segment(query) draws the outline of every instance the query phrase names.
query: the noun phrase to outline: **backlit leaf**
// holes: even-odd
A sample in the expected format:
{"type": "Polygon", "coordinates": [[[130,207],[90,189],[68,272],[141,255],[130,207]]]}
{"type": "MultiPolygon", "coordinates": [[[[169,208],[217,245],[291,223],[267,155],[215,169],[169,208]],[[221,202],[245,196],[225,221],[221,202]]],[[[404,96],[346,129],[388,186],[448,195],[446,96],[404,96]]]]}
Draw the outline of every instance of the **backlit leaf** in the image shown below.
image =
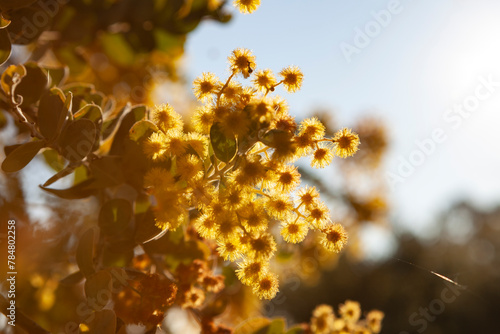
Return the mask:
{"type": "Polygon", "coordinates": [[[8,33],[7,29],[3,28],[4,29],[0,29],[0,65],[1,65],[6,62],[9,58],[11,53],[12,48],[10,39],[8,33]]]}
{"type": "Polygon", "coordinates": [[[2,170],[6,172],[16,172],[20,170],[26,166],[46,144],[44,141],[33,141],[21,145],[8,154],[2,164],[2,170]]]}
{"type": "Polygon", "coordinates": [[[80,161],[92,151],[95,140],[97,130],[95,124],[91,121],[87,119],[81,119],[70,122],[64,130],[58,141],[62,149],[62,155],[67,159],[71,161],[80,161]]]}
{"type": "Polygon", "coordinates": [[[63,92],[58,88],[52,88],[50,91],[43,95],[40,101],[38,111],[38,123],[41,133],[49,140],[55,139],[59,135],[63,125],[68,115],[68,111],[65,106],[65,101],[66,99],[63,92]]]}
{"type": "Polygon", "coordinates": [[[93,253],[94,243],[94,230],[95,229],[91,228],[84,233],[81,237],[78,244],[76,254],[76,261],[80,270],[87,278],[94,274],[95,270],[93,262],[94,252],[93,253]]]}
{"type": "Polygon", "coordinates": [[[127,226],[132,216],[132,206],[130,202],[124,199],[116,198],[118,199],[112,199],[104,204],[101,208],[98,220],[99,226],[105,234],[111,234],[118,233],[124,230],[127,226]]]}
{"type": "Polygon", "coordinates": [[[234,136],[228,138],[222,131],[219,123],[214,123],[210,130],[210,139],[215,156],[220,160],[227,163],[232,160],[235,155],[237,148],[236,140],[234,136]]]}
{"type": "Polygon", "coordinates": [[[102,270],[90,276],[86,279],[84,288],[86,297],[90,301],[92,301],[96,311],[100,311],[104,308],[111,298],[112,281],[112,277],[110,273],[106,271],[102,270]]]}
{"type": "Polygon", "coordinates": [[[105,309],[100,311],[96,311],[93,315],[95,316],[87,318],[92,320],[87,324],[89,328],[89,333],[110,334],[115,334],[116,328],[116,316],[114,311],[107,309],[105,309]]]}

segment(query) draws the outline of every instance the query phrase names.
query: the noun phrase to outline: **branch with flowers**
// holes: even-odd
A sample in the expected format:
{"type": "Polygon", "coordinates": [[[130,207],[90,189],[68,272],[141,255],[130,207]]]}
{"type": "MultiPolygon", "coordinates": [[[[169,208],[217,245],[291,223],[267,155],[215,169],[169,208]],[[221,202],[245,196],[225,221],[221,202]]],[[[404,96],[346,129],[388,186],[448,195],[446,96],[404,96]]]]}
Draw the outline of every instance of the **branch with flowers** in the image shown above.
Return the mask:
{"type": "MultiPolygon", "coordinates": [[[[272,70],[257,68],[256,58],[249,49],[237,48],[229,56],[229,76],[221,80],[211,72],[202,73],[193,83],[193,93],[200,104],[188,118],[176,112],[171,105],[134,105],[127,100],[99,90],[108,90],[106,83],[116,83],[119,69],[142,75],[140,67],[121,58],[97,75],[94,68],[63,63],[76,51],[84,59],[99,59],[110,43],[124,50],[140,40],[133,35],[148,35],[156,27],[155,33],[172,43],[163,55],[166,69],[173,64],[179,41],[205,16],[223,21],[223,4],[216,1],[186,2],[180,7],[172,2],[158,3],[153,8],[161,12],[161,25],[155,11],[150,12],[146,23],[137,28],[132,21],[130,34],[109,33],[119,27],[112,22],[106,27],[105,14],[117,4],[88,3],[77,8],[86,12],[98,11],[106,29],[96,28],[104,38],[94,45],[68,50],[67,45],[79,45],[79,39],[44,46],[61,64],[58,68],[41,62],[13,63],[4,69],[0,81],[0,105],[17,124],[19,142],[6,146],[2,169],[6,176],[14,178],[33,160],[42,158],[55,174],[39,186],[59,209],[62,222],[54,228],[61,237],[43,244],[32,241],[43,251],[35,252],[44,258],[67,256],[59,264],[26,273],[31,293],[24,305],[37,305],[38,309],[28,309],[19,326],[29,330],[36,327],[30,316],[56,332],[69,323],[83,333],[124,333],[139,323],[147,333],[169,330],[168,313],[177,308],[183,310],[204,334],[227,333],[262,333],[273,327],[273,333],[379,333],[383,314],[372,310],[362,319],[359,303],[348,301],[339,307],[338,317],[330,306],[322,305],[315,309],[310,322],[288,330],[281,319],[247,319],[239,304],[250,304],[252,310],[258,309],[263,301],[275,299],[286,276],[277,264],[290,249],[298,249],[294,255],[319,248],[335,256],[348,244],[345,225],[331,219],[330,212],[316,186],[302,185],[297,160],[309,159],[312,167],[321,168],[353,156],[359,149],[360,137],[348,127],[327,134],[328,128],[315,116],[298,122],[289,112],[286,100],[276,94],[280,89],[293,94],[301,89],[304,76],[298,66],[289,66],[274,74],[272,70]],[[73,206],[67,203],[87,204],[86,209],[78,213],[83,223],[69,224],[73,206]],[[73,181],[67,189],[55,185],[61,179],[73,181]],[[63,314],[60,305],[68,305],[68,312],[63,314]]],[[[255,0],[235,0],[234,4],[242,13],[252,13],[261,3],[255,0]]],[[[0,0],[2,14],[14,20],[25,7],[11,3],[7,6],[0,0]]],[[[70,3],[54,19],[54,29],[65,26],[64,16],[76,12],[70,3]]],[[[156,65],[157,53],[146,56],[139,52],[128,57],[156,65]]],[[[78,34],[61,34],[65,38],[78,38],[78,34]]],[[[124,2],[122,6],[137,6],[135,2],[124,2]]]]}

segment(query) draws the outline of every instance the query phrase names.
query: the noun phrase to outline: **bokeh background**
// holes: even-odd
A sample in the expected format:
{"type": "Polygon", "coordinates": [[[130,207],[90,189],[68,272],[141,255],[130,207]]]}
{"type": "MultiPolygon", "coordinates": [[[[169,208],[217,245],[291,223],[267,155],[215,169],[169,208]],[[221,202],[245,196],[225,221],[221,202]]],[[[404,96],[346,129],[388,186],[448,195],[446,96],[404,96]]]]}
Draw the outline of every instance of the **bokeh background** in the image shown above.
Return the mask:
{"type": "MultiPolygon", "coordinates": [[[[275,73],[288,64],[299,65],[305,75],[304,85],[299,92],[285,96],[290,106],[290,113],[299,120],[316,115],[329,120],[333,130],[346,126],[358,131],[358,124],[383,124],[389,145],[377,170],[370,173],[349,175],[345,170],[353,167],[339,160],[324,170],[313,172],[308,168],[308,161],[299,161],[306,183],[320,184],[334,217],[347,216],[336,198],[329,198],[328,193],[344,193],[345,187],[369,194],[374,188],[384,201],[382,215],[357,215],[356,231],[350,231],[354,245],[328,270],[322,273],[317,254],[311,254],[310,267],[302,268],[304,281],[289,280],[282,285],[280,298],[264,304],[263,313],[269,317],[284,316],[291,322],[307,322],[315,306],[324,303],[336,306],[348,299],[359,301],[364,311],[377,308],[385,312],[382,333],[500,333],[498,314],[500,307],[500,189],[498,144],[500,136],[500,3],[495,0],[405,0],[333,1],[263,0],[260,8],[252,15],[241,15],[233,8],[233,18],[227,25],[207,20],[188,35],[177,83],[167,82],[155,86],[150,102],[169,102],[180,112],[188,113],[195,104],[191,89],[191,81],[203,72],[214,72],[223,79],[228,75],[226,58],[237,46],[251,49],[256,56],[258,68],[271,68],[275,73]],[[423,152],[422,143],[428,143],[437,129],[445,140],[426,145],[428,153],[423,152]]],[[[42,162],[34,160],[24,171],[19,185],[29,202],[26,221],[36,222],[32,228],[39,231],[44,242],[56,244],[58,235],[42,232],[44,224],[67,221],[82,225],[77,206],[61,208],[58,218],[46,208],[51,204],[37,186],[53,174],[42,162]]],[[[25,267],[39,266],[59,259],[54,252],[44,258],[24,256],[25,267]]],[[[3,131],[0,138],[3,144],[10,144],[15,132],[3,131]]],[[[22,245],[41,242],[26,235],[22,245]]],[[[26,61],[22,49],[16,50],[17,61],[26,61]]],[[[58,233],[62,235],[73,227],[67,223],[58,233]]],[[[59,187],[68,186],[73,180],[61,180],[59,187]]],[[[182,320],[180,314],[170,313],[170,319],[182,320]]],[[[7,193],[8,183],[1,182],[1,191],[7,193]]],[[[0,329],[5,323],[5,317],[0,317],[0,329]]],[[[95,64],[103,64],[100,53],[95,64]]]]}

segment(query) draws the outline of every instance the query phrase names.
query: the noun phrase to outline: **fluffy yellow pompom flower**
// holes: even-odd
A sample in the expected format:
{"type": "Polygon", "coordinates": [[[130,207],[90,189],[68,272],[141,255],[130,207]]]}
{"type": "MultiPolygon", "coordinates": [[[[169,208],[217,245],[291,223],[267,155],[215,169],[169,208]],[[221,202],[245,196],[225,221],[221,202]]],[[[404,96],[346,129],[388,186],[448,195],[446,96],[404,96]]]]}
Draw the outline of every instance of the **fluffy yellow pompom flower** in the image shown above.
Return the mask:
{"type": "Polygon", "coordinates": [[[154,167],[148,171],[145,175],[144,180],[144,187],[153,187],[156,191],[160,190],[160,191],[173,186],[175,182],[174,178],[170,172],[164,168],[158,167],[154,167]]]}
{"type": "Polygon", "coordinates": [[[153,132],[148,140],[144,141],[143,150],[146,155],[153,160],[161,160],[165,158],[164,154],[165,154],[166,150],[165,149],[165,145],[167,141],[167,137],[163,133],[159,132],[153,132]]]}
{"type": "Polygon", "coordinates": [[[236,259],[241,258],[242,254],[241,253],[241,244],[238,238],[234,238],[230,239],[222,240],[218,241],[218,245],[217,250],[221,257],[225,260],[235,261],[236,259]]]}
{"type": "Polygon", "coordinates": [[[307,218],[308,220],[314,228],[318,229],[322,229],[326,223],[330,218],[329,214],[329,210],[326,205],[322,202],[317,201],[317,202],[312,205],[312,206],[307,208],[309,215],[307,218]]]}
{"type": "Polygon", "coordinates": [[[269,217],[268,216],[262,205],[252,202],[242,209],[240,215],[243,219],[242,221],[242,225],[247,232],[252,233],[256,233],[261,232],[267,229],[269,217]]]}
{"type": "Polygon", "coordinates": [[[293,209],[294,205],[292,199],[288,195],[278,192],[277,192],[266,198],[266,206],[268,211],[270,215],[278,219],[283,219],[287,217],[293,209]]]}
{"type": "Polygon", "coordinates": [[[270,90],[274,90],[274,86],[278,83],[277,82],[271,70],[269,69],[265,69],[263,70],[259,70],[255,73],[254,77],[253,82],[256,88],[261,91],[266,92],[270,90]]]}
{"type": "Polygon", "coordinates": [[[275,173],[275,177],[273,181],[274,181],[282,191],[286,192],[290,192],[298,186],[300,182],[300,174],[298,171],[298,167],[290,165],[284,165],[275,173]]]}
{"type": "MultiPolygon", "coordinates": [[[[242,48],[239,48],[234,50],[228,58],[230,65],[231,70],[235,73],[241,73],[244,78],[248,78],[255,68],[256,67],[255,58],[252,54],[250,50],[242,48]]],[[[252,1],[247,1],[250,2],[252,1]]]]}
{"type": "Polygon", "coordinates": [[[330,146],[323,142],[319,144],[317,149],[315,150],[313,154],[313,158],[311,162],[311,166],[314,167],[319,168],[323,168],[330,164],[334,157],[334,154],[330,146]]]}
{"type": "Polygon", "coordinates": [[[191,154],[187,154],[178,158],[177,163],[177,170],[179,175],[183,180],[188,181],[192,181],[200,178],[204,175],[203,165],[202,161],[195,155],[191,154]]]}
{"type": "Polygon", "coordinates": [[[352,156],[358,149],[360,143],[359,136],[350,129],[344,128],[336,133],[332,140],[335,144],[335,154],[342,158],[346,158],[352,156]]]}
{"type": "Polygon", "coordinates": [[[267,260],[272,257],[277,248],[276,247],[276,243],[274,239],[271,234],[267,233],[262,233],[256,237],[250,239],[248,246],[248,252],[250,257],[259,260],[267,260]]]}
{"type": "Polygon", "coordinates": [[[304,240],[308,232],[308,227],[306,222],[302,220],[298,219],[292,222],[284,222],[282,225],[281,234],[284,240],[291,243],[298,243],[304,240]]]}
{"type": "Polygon", "coordinates": [[[301,88],[303,80],[303,74],[300,69],[296,66],[290,66],[286,68],[284,68],[279,74],[283,77],[282,81],[287,91],[291,93],[295,92],[301,88]]]}
{"type": "Polygon", "coordinates": [[[218,233],[218,225],[216,219],[216,218],[211,215],[207,214],[204,214],[199,217],[195,221],[194,225],[201,237],[209,239],[215,239],[218,233]]]}
{"type": "Polygon", "coordinates": [[[268,273],[262,277],[258,282],[254,283],[253,288],[253,292],[261,299],[270,299],[274,298],[279,290],[278,283],[279,285],[277,275],[272,273],[268,273]]]}
{"type": "Polygon", "coordinates": [[[324,137],[325,133],[325,126],[321,123],[323,122],[319,121],[317,117],[312,117],[314,118],[309,118],[302,121],[299,126],[299,136],[304,135],[305,135],[314,140],[322,139],[324,137]]]}
{"type": "Polygon", "coordinates": [[[171,130],[182,131],[183,123],[182,119],[180,115],[174,111],[173,107],[168,104],[163,104],[156,106],[152,113],[152,118],[154,122],[161,130],[165,132],[171,130]]]}
{"type": "Polygon", "coordinates": [[[306,205],[304,206],[308,207],[312,205],[315,204],[319,197],[319,194],[315,187],[311,187],[307,186],[304,188],[299,189],[297,194],[301,205],[306,205]]]}
{"type": "Polygon", "coordinates": [[[238,263],[239,269],[236,270],[236,274],[238,278],[243,284],[248,285],[252,285],[257,282],[258,282],[261,277],[267,273],[268,268],[268,264],[263,261],[253,261],[245,260],[245,261],[238,263]]]}
{"type": "Polygon", "coordinates": [[[173,130],[169,130],[165,135],[166,139],[164,143],[164,147],[167,154],[174,156],[180,156],[184,154],[187,148],[187,144],[184,139],[184,135],[181,131],[173,130]]]}
{"type": "Polygon", "coordinates": [[[208,72],[204,72],[201,77],[196,78],[193,83],[193,90],[196,97],[201,101],[205,101],[209,98],[211,94],[215,94],[220,89],[221,85],[218,78],[212,73],[208,72]]]}
{"type": "Polygon", "coordinates": [[[323,229],[322,232],[323,234],[321,240],[321,244],[327,249],[334,252],[340,252],[342,248],[343,248],[347,241],[347,235],[342,225],[335,223],[337,224],[332,224],[323,229]]]}
{"type": "Polygon", "coordinates": [[[210,128],[214,121],[214,115],[213,111],[209,106],[205,105],[197,108],[192,118],[192,120],[195,130],[202,134],[209,134],[210,128]]]}
{"type": "Polygon", "coordinates": [[[260,5],[260,0],[234,0],[233,4],[241,13],[245,14],[249,14],[255,11],[260,5]]]}

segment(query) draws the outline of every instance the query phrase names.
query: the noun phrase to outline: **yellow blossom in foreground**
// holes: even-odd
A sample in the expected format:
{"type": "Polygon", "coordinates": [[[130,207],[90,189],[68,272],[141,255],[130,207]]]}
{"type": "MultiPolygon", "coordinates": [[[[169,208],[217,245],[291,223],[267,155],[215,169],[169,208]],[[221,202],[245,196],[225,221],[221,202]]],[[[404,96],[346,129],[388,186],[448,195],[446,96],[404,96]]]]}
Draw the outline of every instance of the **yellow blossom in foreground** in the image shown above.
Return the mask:
{"type": "Polygon", "coordinates": [[[314,140],[322,139],[324,137],[325,133],[325,126],[321,123],[317,117],[313,117],[313,118],[306,119],[301,122],[299,126],[299,136],[301,135],[305,135],[314,140]]]}
{"type": "Polygon", "coordinates": [[[242,13],[247,14],[254,12],[260,5],[260,0],[235,0],[233,3],[236,8],[242,13]]]}
{"type": "Polygon", "coordinates": [[[307,186],[304,188],[299,189],[298,194],[297,192],[298,196],[301,205],[306,205],[304,206],[308,207],[312,205],[315,204],[319,197],[319,194],[315,187],[311,187],[307,186]]]}
{"type": "Polygon", "coordinates": [[[268,270],[268,265],[266,262],[257,260],[258,261],[251,261],[245,260],[245,261],[238,263],[239,269],[236,270],[236,274],[239,280],[244,284],[248,285],[252,285],[260,280],[260,278],[266,274],[268,270]]]}
{"type": "MultiPolygon", "coordinates": [[[[235,49],[232,53],[232,55],[228,57],[231,69],[235,73],[241,73],[244,78],[248,78],[251,73],[252,73],[256,66],[255,60],[255,56],[253,56],[250,50],[242,48],[238,48],[240,49],[235,49]]],[[[257,1],[246,0],[248,1],[239,0],[241,1],[236,0],[239,2],[243,1],[244,2],[249,3],[249,6],[257,1]]]]}
{"type": "MultiPolygon", "coordinates": [[[[196,109],[188,126],[190,133],[186,133],[180,116],[167,104],[158,106],[150,115],[156,127],[151,135],[140,143],[146,156],[150,159],[151,166],[144,179],[145,190],[153,198],[152,207],[158,228],[172,230],[185,223],[188,239],[207,243],[209,249],[216,250],[223,259],[235,262],[240,261],[236,274],[242,283],[251,286],[259,298],[272,299],[278,291],[278,278],[267,269],[281,242],[275,239],[280,237],[287,243],[299,243],[306,239],[309,229],[319,230],[322,234],[321,244],[327,249],[337,252],[341,250],[348,238],[340,224],[327,225],[330,221],[329,210],[321,200],[315,187],[308,187],[297,190],[301,180],[299,169],[293,164],[299,157],[312,155],[312,165],[321,168],[329,164],[335,155],[346,157],[355,153],[359,144],[359,137],[349,129],[340,130],[333,138],[325,138],[325,127],[316,117],[308,118],[298,124],[290,114],[285,100],[272,94],[281,85],[290,93],[302,88],[303,74],[297,66],[290,66],[282,70],[277,80],[269,69],[256,70],[255,56],[248,49],[238,48],[229,57],[230,75],[221,82],[214,74],[205,72],[193,82],[194,94],[204,105],[196,109]],[[245,86],[237,80],[239,74],[248,79],[253,72],[251,87],[245,86]]],[[[187,307],[201,307],[204,296],[197,291],[182,288],[180,305],[187,307]]],[[[314,332],[320,333],[326,328],[331,328],[333,313],[323,312],[320,316],[317,310],[313,318],[314,332]]],[[[261,1],[237,0],[234,4],[247,13],[255,10],[261,1]]],[[[222,286],[215,277],[204,275],[204,279],[215,289],[222,286]]],[[[373,329],[377,326],[377,318],[374,312],[373,329]]],[[[351,324],[342,319],[345,328],[351,324]]]]}
{"type": "Polygon", "coordinates": [[[269,90],[274,90],[274,87],[277,83],[276,79],[270,69],[266,69],[262,70],[258,70],[254,75],[254,79],[252,80],[256,88],[261,91],[266,92],[269,90]]]}
{"type": "Polygon", "coordinates": [[[284,222],[281,229],[280,233],[285,241],[292,243],[298,243],[304,240],[308,232],[308,227],[306,222],[297,218],[294,222],[284,222]]]}
{"type": "Polygon", "coordinates": [[[278,276],[272,273],[268,273],[262,277],[258,282],[254,283],[253,288],[253,292],[261,299],[271,299],[275,297],[279,289],[278,276]]]}
{"type": "Polygon", "coordinates": [[[211,126],[213,124],[214,118],[214,114],[212,110],[207,106],[205,106],[197,108],[192,118],[192,120],[195,130],[199,132],[201,134],[208,134],[211,126]]]}
{"type": "Polygon", "coordinates": [[[272,257],[277,248],[276,247],[276,243],[274,239],[271,234],[267,233],[263,233],[249,240],[248,249],[248,253],[251,258],[259,260],[267,260],[272,257]]]}
{"type": "Polygon", "coordinates": [[[220,85],[219,80],[213,73],[203,72],[201,77],[196,78],[193,83],[193,90],[195,95],[200,101],[204,101],[208,99],[211,94],[215,94],[220,89],[220,85]]]}
{"type": "Polygon", "coordinates": [[[303,80],[303,74],[300,69],[296,66],[290,66],[286,68],[285,68],[279,73],[282,78],[283,78],[282,81],[284,85],[288,92],[292,93],[295,92],[301,88],[303,80]]]}
{"type": "Polygon", "coordinates": [[[155,167],[146,172],[144,179],[144,186],[148,187],[152,187],[156,190],[160,190],[165,189],[174,185],[175,181],[171,173],[167,170],[163,168],[159,167],[155,167]]]}
{"type": "Polygon", "coordinates": [[[309,215],[307,218],[310,223],[314,228],[318,229],[322,229],[323,227],[330,218],[329,214],[329,210],[327,206],[322,202],[317,201],[316,203],[315,203],[311,206],[307,208],[307,213],[308,211],[309,215]]]}
{"type": "Polygon", "coordinates": [[[183,122],[180,115],[174,111],[173,107],[168,104],[163,104],[156,106],[152,113],[152,118],[155,123],[161,130],[165,132],[171,130],[182,130],[183,126],[183,122]]]}
{"type": "Polygon", "coordinates": [[[337,224],[332,224],[323,229],[322,232],[321,244],[327,249],[334,252],[339,252],[343,248],[347,241],[347,235],[342,225],[335,223],[337,224]]]}
{"type": "Polygon", "coordinates": [[[234,261],[237,259],[241,258],[242,255],[240,249],[241,251],[241,244],[237,238],[231,238],[233,239],[228,239],[219,241],[218,244],[217,250],[221,257],[223,257],[225,261],[226,260],[234,261]]]}
{"type": "Polygon", "coordinates": [[[330,146],[326,145],[328,144],[320,143],[323,145],[318,145],[318,148],[314,151],[313,156],[313,158],[311,162],[311,166],[314,167],[319,168],[323,168],[330,164],[333,158],[334,158],[334,154],[330,146]]]}
{"type": "Polygon", "coordinates": [[[345,128],[336,133],[332,140],[335,144],[335,155],[336,155],[342,158],[346,158],[352,156],[358,149],[360,143],[359,136],[355,133],[353,133],[351,129],[345,128]]]}

